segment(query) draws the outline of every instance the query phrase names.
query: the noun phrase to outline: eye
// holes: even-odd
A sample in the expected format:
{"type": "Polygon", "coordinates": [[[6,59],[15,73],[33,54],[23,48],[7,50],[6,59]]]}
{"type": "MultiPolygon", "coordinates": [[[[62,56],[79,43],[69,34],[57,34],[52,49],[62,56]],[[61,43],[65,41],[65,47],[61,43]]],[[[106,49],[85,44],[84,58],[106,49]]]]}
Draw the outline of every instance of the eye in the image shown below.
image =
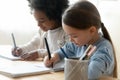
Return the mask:
{"type": "Polygon", "coordinates": [[[71,38],[77,38],[79,36],[73,35],[72,34],[71,38]]]}
{"type": "Polygon", "coordinates": [[[77,38],[77,36],[72,36],[73,38],[77,38]]]}
{"type": "Polygon", "coordinates": [[[46,22],[46,19],[44,18],[35,19],[38,21],[36,22],[42,23],[46,22]]]}
{"type": "Polygon", "coordinates": [[[44,21],[46,20],[40,20],[37,22],[42,23],[46,22],[44,21]]]}

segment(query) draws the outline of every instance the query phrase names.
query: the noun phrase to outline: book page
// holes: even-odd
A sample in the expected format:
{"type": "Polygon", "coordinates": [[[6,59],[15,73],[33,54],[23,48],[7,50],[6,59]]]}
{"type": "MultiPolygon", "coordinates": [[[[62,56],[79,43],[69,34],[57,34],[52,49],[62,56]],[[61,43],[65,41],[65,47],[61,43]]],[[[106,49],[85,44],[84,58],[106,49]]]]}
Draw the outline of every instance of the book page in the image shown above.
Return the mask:
{"type": "MultiPolygon", "coordinates": [[[[52,71],[56,71],[54,72],[59,71],[65,70],[64,69],[64,60],[63,60],[61,61],[60,61],[54,64],[53,67],[48,68],[52,71]]],[[[45,66],[43,62],[39,64],[35,64],[35,66],[42,67],[40,66],[45,66]],[[41,65],[42,64],[44,65],[41,65]]]]}
{"type": "Polygon", "coordinates": [[[16,57],[12,55],[11,50],[12,50],[12,46],[9,45],[5,46],[7,45],[3,45],[1,46],[0,44],[0,57],[5,59],[14,60],[20,60],[20,57],[16,57]]]}
{"type": "Polygon", "coordinates": [[[47,73],[51,72],[51,69],[46,67],[45,67],[43,63],[40,63],[39,66],[31,63],[20,63],[22,64],[17,65],[19,64],[15,65],[12,65],[7,67],[1,68],[0,69],[0,74],[2,74],[9,77],[14,77],[12,78],[17,77],[27,76],[40,74],[47,73]]]}
{"type": "Polygon", "coordinates": [[[64,70],[64,60],[60,61],[58,63],[54,64],[53,71],[59,71],[64,70]]]}

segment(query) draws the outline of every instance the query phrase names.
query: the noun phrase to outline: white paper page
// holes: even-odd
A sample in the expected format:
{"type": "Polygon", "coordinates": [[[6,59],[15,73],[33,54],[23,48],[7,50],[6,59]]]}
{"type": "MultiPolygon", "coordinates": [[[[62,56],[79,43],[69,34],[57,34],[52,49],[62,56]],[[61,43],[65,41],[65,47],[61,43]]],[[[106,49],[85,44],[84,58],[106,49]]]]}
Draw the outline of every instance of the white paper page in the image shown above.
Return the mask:
{"type": "Polygon", "coordinates": [[[54,71],[59,71],[64,70],[64,60],[63,60],[59,62],[54,65],[53,70],[54,71]]]}
{"type": "Polygon", "coordinates": [[[16,57],[12,55],[11,50],[12,50],[12,46],[6,46],[2,45],[4,46],[0,46],[0,57],[11,60],[20,60],[20,57],[16,57]]]}
{"type": "MultiPolygon", "coordinates": [[[[53,65],[54,66],[49,69],[52,71],[56,71],[54,72],[59,71],[65,70],[64,69],[64,60],[63,60],[61,61],[60,61],[57,63],[53,65]]],[[[38,64],[34,64],[34,65],[39,67],[44,66],[45,66],[44,63],[39,63],[41,64],[36,63],[38,64]],[[44,65],[41,65],[42,64],[44,65]]]]}
{"type": "Polygon", "coordinates": [[[41,74],[51,72],[51,70],[52,69],[45,67],[43,63],[39,64],[39,67],[38,65],[30,64],[25,64],[21,63],[23,64],[9,66],[4,68],[0,69],[0,74],[2,74],[9,77],[19,77],[33,75],[41,74]]]}

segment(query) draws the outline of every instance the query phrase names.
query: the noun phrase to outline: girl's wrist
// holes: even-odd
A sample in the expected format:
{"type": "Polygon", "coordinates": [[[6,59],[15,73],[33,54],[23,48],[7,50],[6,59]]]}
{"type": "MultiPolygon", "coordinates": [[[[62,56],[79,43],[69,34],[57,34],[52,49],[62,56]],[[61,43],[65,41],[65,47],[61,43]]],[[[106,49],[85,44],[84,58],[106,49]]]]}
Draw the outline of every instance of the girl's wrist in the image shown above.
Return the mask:
{"type": "Polygon", "coordinates": [[[53,57],[54,63],[55,63],[59,61],[60,61],[59,55],[56,53],[52,55],[54,56],[53,57]]]}

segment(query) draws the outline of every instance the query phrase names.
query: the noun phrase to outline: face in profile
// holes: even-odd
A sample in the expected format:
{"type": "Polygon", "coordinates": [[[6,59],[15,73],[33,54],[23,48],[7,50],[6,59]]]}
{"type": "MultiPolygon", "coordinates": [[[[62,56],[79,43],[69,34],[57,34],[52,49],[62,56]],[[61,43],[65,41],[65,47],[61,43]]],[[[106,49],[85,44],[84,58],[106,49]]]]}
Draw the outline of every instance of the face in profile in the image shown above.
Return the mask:
{"type": "Polygon", "coordinates": [[[62,25],[64,30],[69,37],[70,41],[74,43],[78,46],[82,46],[88,43],[89,43],[89,41],[93,38],[91,36],[93,35],[90,28],[88,29],[82,30],[74,28],[63,23],[62,25]]]}
{"type": "Polygon", "coordinates": [[[55,21],[51,19],[48,18],[45,13],[41,11],[35,10],[33,13],[38,25],[38,27],[39,27],[44,31],[46,31],[51,30],[55,28],[55,21]]]}

